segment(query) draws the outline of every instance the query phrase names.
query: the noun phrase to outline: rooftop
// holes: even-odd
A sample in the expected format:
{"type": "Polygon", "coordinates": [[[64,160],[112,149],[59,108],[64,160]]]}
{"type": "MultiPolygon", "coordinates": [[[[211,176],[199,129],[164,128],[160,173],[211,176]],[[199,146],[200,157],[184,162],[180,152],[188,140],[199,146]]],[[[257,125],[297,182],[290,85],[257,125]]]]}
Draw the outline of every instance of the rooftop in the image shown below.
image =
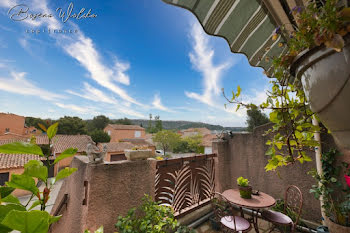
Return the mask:
{"type": "Polygon", "coordinates": [[[17,168],[22,168],[28,161],[33,160],[39,160],[41,156],[37,155],[25,154],[4,154],[0,153],[0,169],[17,168]]]}
{"type": "Polygon", "coordinates": [[[120,130],[145,130],[144,128],[138,125],[126,125],[112,124],[108,124],[107,127],[109,126],[113,128],[113,129],[120,130]]]}

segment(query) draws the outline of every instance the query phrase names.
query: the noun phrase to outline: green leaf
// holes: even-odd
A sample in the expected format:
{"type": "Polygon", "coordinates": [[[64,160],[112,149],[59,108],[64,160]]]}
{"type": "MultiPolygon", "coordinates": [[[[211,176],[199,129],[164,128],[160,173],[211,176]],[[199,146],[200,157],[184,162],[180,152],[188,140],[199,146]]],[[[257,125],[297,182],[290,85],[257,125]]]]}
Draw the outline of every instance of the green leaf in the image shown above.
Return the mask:
{"type": "Polygon", "coordinates": [[[22,142],[15,142],[13,143],[7,144],[0,146],[0,153],[9,154],[33,154],[43,156],[43,153],[40,147],[34,144],[22,142]]]}
{"type": "Polygon", "coordinates": [[[38,200],[34,201],[33,203],[28,210],[31,210],[37,206],[41,204],[42,203],[38,200]]]}
{"type": "Polygon", "coordinates": [[[46,127],[42,124],[40,123],[38,123],[38,125],[45,133],[47,131],[46,127]]]}
{"type": "Polygon", "coordinates": [[[58,122],[56,122],[47,129],[47,136],[50,138],[48,139],[52,139],[56,134],[58,129],[58,122]]]}
{"type": "Polygon", "coordinates": [[[238,97],[239,97],[241,92],[241,88],[238,84],[237,88],[237,92],[235,96],[238,97]]]}
{"type": "Polygon", "coordinates": [[[0,199],[2,199],[11,194],[15,189],[11,187],[1,186],[0,187],[0,199]]]}
{"type": "Polygon", "coordinates": [[[35,180],[31,177],[23,174],[22,175],[12,174],[11,176],[11,180],[8,182],[6,182],[7,186],[14,188],[16,188],[30,191],[31,192],[36,195],[39,191],[35,184],[35,180]]]}
{"type": "Polygon", "coordinates": [[[13,210],[9,212],[1,223],[5,226],[15,230],[21,231],[19,232],[23,233],[46,233],[48,232],[50,216],[46,211],[42,211],[34,210],[29,212],[13,210]]]}
{"type": "Polygon", "coordinates": [[[24,211],[26,211],[25,207],[21,206],[22,205],[12,204],[9,204],[5,205],[0,205],[0,231],[1,233],[10,232],[12,231],[12,229],[5,226],[1,224],[1,223],[8,213],[13,210],[24,211]]]}
{"type": "Polygon", "coordinates": [[[237,112],[239,110],[240,106],[240,104],[238,104],[236,110],[237,112]]]}
{"type": "Polygon", "coordinates": [[[11,195],[9,195],[4,198],[2,198],[1,202],[7,203],[20,204],[20,202],[18,198],[10,194],[11,195]]]}
{"type": "Polygon", "coordinates": [[[298,131],[295,131],[295,135],[297,139],[302,139],[303,137],[302,133],[298,131]]]}
{"type": "Polygon", "coordinates": [[[60,216],[50,216],[49,223],[50,224],[57,222],[62,216],[63,215],[58,215],[60,216]]]}
{"type": "Polygon", "coordinates": [[[275,144],[279,150],[281,150],[283,145],[283,143],[281,142],[275,142],[275,144]]]}
{"type": "Polygon", "coordinates": [[[68,157],[74,156],[77,152],[78,150],[75,148],[69,148],[64,151],[55,159],[54,164],[55,164],[61,160],[68,157]]]}
{"type": "Polygon", "coordinates": [[[103,233],[104,231],[104,230],[103,226],[99,227],[95,232],[96,233],[103,233]]]}
{"type": "Polygon", "coordinates": [[[58,172],[57,176],[55,178],[55,182],[56,182],[61,179],[65,178],[69,176],[77,170],[77,168],[69,168],[67,167],[58,172]]]}
{"type": "Polygon", "coordinates": [[[24,166],[25,170],[23,174],[33,177],[39,178],[41,180],[45,182],[47,182],[46,181],[48,177],[48,168],[45,166],[44,166],[42,162],[37,160],[31,160],[26,164],[24,166]]]}

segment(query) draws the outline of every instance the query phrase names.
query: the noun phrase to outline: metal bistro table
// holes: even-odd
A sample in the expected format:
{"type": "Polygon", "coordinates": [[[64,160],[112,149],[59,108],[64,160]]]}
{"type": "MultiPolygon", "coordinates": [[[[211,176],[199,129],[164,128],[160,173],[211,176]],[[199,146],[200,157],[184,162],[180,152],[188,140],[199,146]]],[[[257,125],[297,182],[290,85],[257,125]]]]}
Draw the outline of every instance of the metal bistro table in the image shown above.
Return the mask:
{"type": "Polygon", "coordinates": [[[240,211],[243,218],[244,216],[243,210],[242,208],[244,207],[250,209],[252,209],[252,217],[248,220],[253,223],[256,232],[259,232],[258,225],[258,215],[260,211],[260,209],[267,208],[272,206],[275,205],[276,201],[274,198],[267,194],[259,191],[259,195],[252,195],[252,199],[245,199],[241,197],[238,189],[231,189],[224,191],[222,194],[228,201],[240,207],[240,211]]]}

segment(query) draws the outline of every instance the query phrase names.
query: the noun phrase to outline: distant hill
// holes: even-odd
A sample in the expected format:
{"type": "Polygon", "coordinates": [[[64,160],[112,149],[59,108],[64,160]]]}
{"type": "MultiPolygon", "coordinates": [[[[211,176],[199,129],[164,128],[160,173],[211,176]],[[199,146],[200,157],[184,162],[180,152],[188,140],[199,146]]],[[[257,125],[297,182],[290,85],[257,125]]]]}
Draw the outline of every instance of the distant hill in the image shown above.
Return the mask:
{"type": "MultiPolygon", "coordinates": [[[[182,121],[168,121],[162,120],[162,124],[164,129],[179,129],[177,130],[192,128],[206,128],[210,130],[224,130],[239,131],[243,131],[247,128],[243,127],[224,127],[220,125],[214,125],[200,122],[182,121]]],[[[132,123],[135,125],[142,125],[142,127],[147,128],[148,126],[149,120],[137,119],[131,119],[132,123]]],[[[152,126],[154,126],[155,121],[152,121],[152,126]]]]}

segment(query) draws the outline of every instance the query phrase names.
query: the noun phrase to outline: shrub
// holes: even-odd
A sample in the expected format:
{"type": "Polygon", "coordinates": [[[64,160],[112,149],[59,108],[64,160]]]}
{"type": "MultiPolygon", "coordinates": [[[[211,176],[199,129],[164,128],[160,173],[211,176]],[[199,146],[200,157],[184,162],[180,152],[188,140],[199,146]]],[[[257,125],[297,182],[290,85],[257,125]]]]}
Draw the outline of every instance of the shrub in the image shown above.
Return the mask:
{"type": "Polygon", "coordinates": [[[173,209],[168,206],[163,206],[156,202],[152,201],[152,198],[147,195],[146,194],[142,200],[142,205],[136,208],[130,209],[125,217],[121,216],[118,217],[118,220],[115,226],[118,230],[119,233],[132,233],[136,232],[141,233],[160,233],[167,232],[180,233],[194,232],[194,231],[185,226],[179,226],[179,225],[174,217],[173,209]]]}

